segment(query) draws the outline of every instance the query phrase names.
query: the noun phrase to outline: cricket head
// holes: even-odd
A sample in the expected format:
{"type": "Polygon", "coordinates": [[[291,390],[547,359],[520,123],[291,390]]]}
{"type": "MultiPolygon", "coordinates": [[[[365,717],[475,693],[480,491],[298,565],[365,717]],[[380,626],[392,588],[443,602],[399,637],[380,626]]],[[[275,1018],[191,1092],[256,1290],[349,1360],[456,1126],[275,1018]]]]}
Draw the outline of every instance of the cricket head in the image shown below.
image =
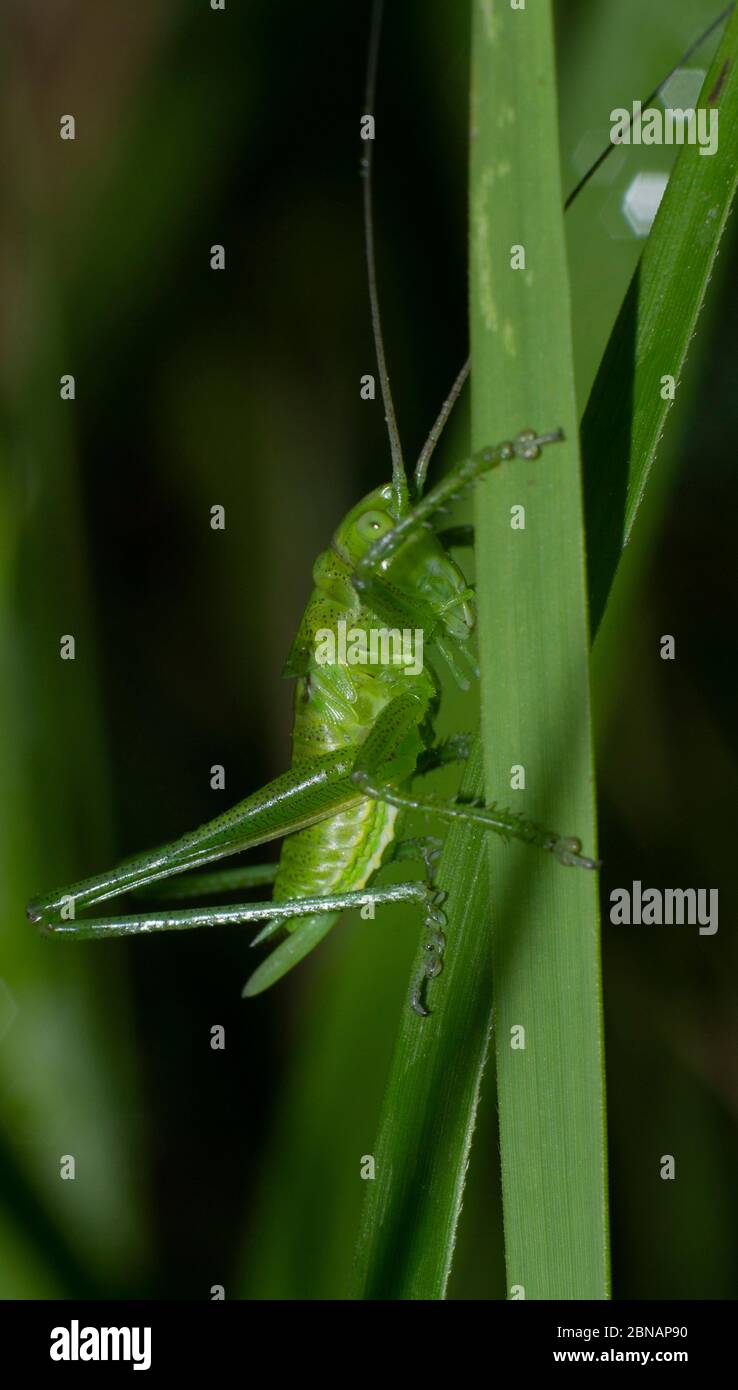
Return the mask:
{"type": "MultiPolygon", "coordinates": [[[[463,642],[475,625],[474,596],[462,571],[448,554],[432,529],[420,524],[391,557],[379,561],[377,573],[408,598],[418,598],[431,607],[450,637],[463,642]]],[[[333,535],[333,548],[353,568],[365,558],[372,546],[396,525],[394,512],[395,492],[390,483],[373,490],[350,510],[333,535]]]]}

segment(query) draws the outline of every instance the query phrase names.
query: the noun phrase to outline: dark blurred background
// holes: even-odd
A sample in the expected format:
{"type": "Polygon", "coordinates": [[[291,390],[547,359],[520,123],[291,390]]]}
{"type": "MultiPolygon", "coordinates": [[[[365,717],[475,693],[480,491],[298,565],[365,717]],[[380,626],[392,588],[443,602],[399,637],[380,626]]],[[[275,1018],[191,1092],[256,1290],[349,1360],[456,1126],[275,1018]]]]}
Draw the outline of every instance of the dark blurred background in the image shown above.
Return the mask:
{"type": "MultiPolygon", "coordinates": [[[[358,118],[362,110],[369,4],[228,3],[222,14],[203,0],[154,0],[134,8],[118,0],[5,0],[0,64],[4,193],[0,218],[2,447],[0,462],[0,895],[0,1295],[189,1297],[308,1298],[345,1296],[361,1199],[359,1156],[370,1151],[414,939],[414,918],[369,931],[348,921],[276,991],[243,1003],[249,933],[233,929],[95,946],[41,941],[22,915],[27,897],[199,824],[288,764],[292,688],[279,674],[310,586],[310,566],[347,506],[389,474],[381,405],[359,400],[359,377],[373,368],[360,213],[358,118]],[[75,403],[59,400],[62,374],[76,376],[75,403]],[[76,636],[76,661],[59,660],[61,635],[76,636]],[[59,118],[75,115],[76,141],[59,140],[59,118]],[[75,1182],[59,1179],[61,1155],[76,1157],[75,1182]],[[210,790],[212,765],[226,767],[226,792],[210,790]],[[226,271],[210,270],[212,244],[225,246],[226,271]],[[226,507],[226,531],[210,529],[212,505],[226,507]],[[210,1049],[212,1025],[226,1027],[225,1051],[210,1049]]],[[[737,1061],[735,808],[738,803],[734,556],[738,281],[734,238],[727,238],[662,453],[594,653],[604,904],[613,885],[718,887],[721,928],[709,938],[688,927],[603,927],[615,1297],[728,1298],[738,1293],[736,1166],[737,1061]],[[676,1181],[659,1180],[659,1155],[676,1155],[676,1181]],[[676,635],[676,661],[659,659],[661,634],[676,635]]],[[[391,372],[407,454],[415,454],[466,351],[466,167],[469,7],[430,0],[388,5],[379,79],[376,208],[380,287],[391,372]]],[[[720,7],[711,0],[558,0],[563,182],[567,192],[608,139],[610,110],[648,93],[720,7]]],[[[668,172],[669,150],[618,150],[569,215],[578,386],[582,405],[643,242],[623,211],[639,174],[668,172]]],[[[494,1103],[490,1082],[478,1126],[451,1297],[504,1297],[494,1103]]],[[[460,405],[437,466],[466,451],[466,403],[460,405]]],[[[450,704],[445,727],[468,727],[472,712],[450,704]]],[[[705,71],[710,45],[688,67],[705,71]]]]}

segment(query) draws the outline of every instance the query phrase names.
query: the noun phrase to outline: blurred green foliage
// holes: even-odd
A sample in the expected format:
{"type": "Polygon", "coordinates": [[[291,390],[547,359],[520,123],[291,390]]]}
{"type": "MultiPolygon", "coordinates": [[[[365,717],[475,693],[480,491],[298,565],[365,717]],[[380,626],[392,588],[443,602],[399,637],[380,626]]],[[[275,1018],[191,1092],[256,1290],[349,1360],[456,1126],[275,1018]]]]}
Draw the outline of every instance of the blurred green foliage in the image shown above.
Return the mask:
{"type": "MultiPolygon", "coordinates": [[[[417,927],[413,916],[344,925],[276,992],[244,1005],[239,990],[250,969],[247,934],[226,930],[163,940],[71,946],[39,940],[22,915],[28,895],[182,831],[222,808],[209,769],[223,763],[229,802],[280,771],[288,761],[291,689],[278,675],[309,588],[311,563],[347,506],[388,472],[381,408],[359,401],[358,380],[373,364],[365,288],[356,130],[362,99],[369,5],[250,2],[215,14],[203,0],[7,5],[1,100],[8,177],[0,224],[4,319],[0,341],[0,641],[2,648],[0,1043],[0,1292],[5,1297],[91,1294],[207,1298],[214,1283],[232,1297],[344,1297],[361,1206],[360,1156],[369,1153],[417,927]],[[76,114],[76,142],[58,140],[59,116],[76,114]],[[59,401],[58,378],[75,373],[76,403],[59,401]],[[209,247],[226,245],[226,273],[209,271],[209,247]],[[58,660],[61,634],[76,635],[76,662],[58,660]],[[60,1155],[76,1155],[75,1183],[59,1180],[60,1155]],[[209,529],[212,504],[226,506],[227,531],[209,529]],[[226,1026],[226,1051],[210,1050],[210,1027],[226,1026]]],[[[731,1297],[738,1288],[736,1197],[736,880],[731,842],[738,785],[733,544],[737,277],[733,252],[722,256],[710,324],[691,360],[691,386],[672,421],[648,513],[640,521],[595,656],[604,889],[631,883],[719,887],[721,930],[604,928],[615,1296],[731,1297]],[[657,659],[661,633],[677,634],[677,662],[657,659]],[[677,1155],[677,1181],[659,1181],[658,1158],[677,1155]]],[[[407,0],[387,15],[378,108],[385,127],[376,162],[380,287],[394,388],[408,454],[418,447],[467,348],[465,218],[468,40],[466,7],[407,0]]],[[[609,110],[649,91],[719,8],[716,0],[564,0],[558,5],[563,168],[571,186],[607,135],[609,110]]],[[[666,168],[665,150],[619,152],[569,216],[579,399],[582,405],[641,246],[617,215],[624,191],[640,168],[666,168]]],[[[503,1295],[494,1100],[490,1077],[474,1147],[451,1294],[459,1298],[503,1295]]],[[[447,460],[467,448],[463,407],[444,446],[447,460]]],[[[447,705],[443,728],[471,726],[473,709],[447,705]]]]}

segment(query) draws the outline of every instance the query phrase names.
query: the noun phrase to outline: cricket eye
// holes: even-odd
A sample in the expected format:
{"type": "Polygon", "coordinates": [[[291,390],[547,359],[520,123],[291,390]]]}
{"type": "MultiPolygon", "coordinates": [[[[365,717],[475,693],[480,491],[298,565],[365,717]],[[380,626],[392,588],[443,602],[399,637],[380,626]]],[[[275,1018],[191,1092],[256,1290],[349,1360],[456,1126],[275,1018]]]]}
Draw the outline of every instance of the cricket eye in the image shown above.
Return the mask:
{"type": "Polygon", "coordinates": [[[359,519],[357,523],[357,529],[362,538],[371,542],[376,540],[392,527],[391,520],[382,512],[373,510],[365,513],[359,519]]]}

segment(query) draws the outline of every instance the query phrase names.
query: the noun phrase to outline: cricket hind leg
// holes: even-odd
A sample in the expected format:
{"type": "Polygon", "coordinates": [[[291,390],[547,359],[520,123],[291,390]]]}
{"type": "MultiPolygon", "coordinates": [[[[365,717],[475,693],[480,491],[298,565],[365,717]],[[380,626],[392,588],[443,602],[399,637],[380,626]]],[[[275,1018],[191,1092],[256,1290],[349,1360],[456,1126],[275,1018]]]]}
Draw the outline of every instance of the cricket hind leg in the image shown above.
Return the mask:
{"type": "MultiPolygon", "coordinates": [[[[430,911],[434,894],[427,882],[411,882],[374,889],[341,893],[321,898],[285,900],[278,903],[279,925],[290,919],[296,919],[295,928],[256,969],[243,987],[242,997],[252,997],[272,986],[314,949],[338,921],[343,910],[362,906],[411,901],[420,904],[430,911]]],[[[78,922],[49,922],[43,930],[50,936],[78,939],[98,939],[191,929],[199,927],[233,925],[274,918],[276,904],[271,900],[266,902],[233,905],[226,907],[163,911],[116,918],[89,919],[78,922]]]]}
{"type": "MultiPolygon", "coordinates": [[[[190,873],[176,879],[159,881],[146,885],[134,891],[135,897],[167,903],[208,896],[212,893],[226,893],[248,888],[272,885],[276,879],[279,871],[279,861],[269,863],[244,866],[201,873],[190,873]]],[[[249,944],[253,948],[270,937],[284,925],[285,918],[274,916],[249,944]]]]}
{"type": "Polygon", "coordinates": [[[193,909],[166,909],[125,916],[75,920],[52,919],[42,924],[42,930],[51,937],[95,940],[217,926],[237,925],[274,918],[276,909],[283,920],[305,918],[326,913],[335,913],[369,904],[411,901],[425,905],[430,897],[427,883],[418,881],[391,885],[385,887],[332,894],[327,896],[280,900],[278,904],[273,900],[193,909]]]}
{"type": "MultiPolygon", "coordinates": [[[[299,920],[275,949],[255,970],[243,988],[243,997],[250,997],[269,987],[313,949],[338,920],[338,915],[329,918],[324,915],[299,920]]],[[[425,870],[426,895],[422,900],[429,916],[438,896],[433,884],[434,868],[442,850],[442,841],[433,835],[394,841],[385,857],[385,863],[411,861],[422,862],[425,870]]],[[[433,765],[439,766],[469,754],[463,736],[443,741],[432,751],[437,755],[433,765]]],[[[417,700],[407,702],[404,718],[394,730],[395,742],[402,741],[403,731],[417,726],[419,710],[417,700]]],[[[275,915],[250,943],[252,947],[259,945],[282,929],[287,924],[284,915],[275,915]]],[[[373,902],[383,902],[382,890],[373,890],[373,902]]],[[[279,912],[280,903],[274,906],[279,912]]]]}
{"type": "MultiPolygon", "coordinates": [[[[548,851],[563,865],[594,869],[599,868],[599,862],[582,855],[580,841],[574,837],[565,837],[544,828],[523,815],[478,801],[446,800],[430,795],[421,796],[399,789],[405,777],[397,775],[396,757],[403,740],[422,720],[418,701],[408,694],[399,696],[387,706],[356,754],[350,779],[362,795],[386,802],[400,809],[430,814],[449,822],[460,820],[483,827],[505,838],[513,838],[548,851]]],[[[416,766],[421,762],[430,749],[416,755],[416,766]]]]}
{"type": "Polygon", "coordinates": [[[291,769],[204,825],[150,852],[133,857],[102,873],[33,899],[27,906],[27,917],[34,923],[73,916],[74,912],[182,873],[283,836],[335,813],[356,800],[356,793],[350,781],[352,758],[343,749],[316,756],[298,768],[291,769]]]}
{"type": "Polygon", "coordinates": [[[600,867],[600,862],[581,854],[581,841],[575,837],[566,837],[545,829],[523,815],[477,801],[443,800],[430,795],[416,796],[399,791],[393,784],[376,779],[367,769],[357,768],[353,775],[356,784],[365,796],[386,802],[401,809],[431,814],[447,821],[461,820],[484,828],[506,839],[516,839],[552,853],[561,865],[593,870],[600,867]]]}
{"type": "Polygon", "coordinates": [[[185,873],[183,877],[155,881],[133,890],[134,896],[149,899],[160,899],[169,902],[208,896],[212,893],[226,893],[243,889],[271,885],[276,878],[280,865],[276,862],[243,866],[204,873],[185,873]]]}
{"type": "Polygon", "coordinates": [[[425,1004],[423,997],[427,981],[441,973],[446,944],[443,928],[446,924],[446,918],[440,907],[447,896],[434,885],[434,873],[442,851],[443,842],[439,837],[421,836],[398,841],[394,846],[388,863],[408,860],[423,862],[428,890],[424,923],[424,937],[421,965],[412,978],[410,997],[410,1007],[423,1018],[429,1016],[430,1011],[425,1004]]]}
{"type": "MultiPolygon", "coordinates": [[[[286,937],[252,974],[243,989],[242,997],[250,997],[266,989],[307,955],[339,920],[340,913],[330,917],[324,916],[299,919],[286,937]]],[[[433,871],[442,849],[442,839],[431,836],[424,836],[394,842],[385,863],[408,861],[423,862],[428,893],[426,901],[429,910],[435,894],[433,886],[433,871]]],[[[252,948],[261,944],[285,926],[286,922],[284,916],[274,916],[250,943],[252,948]]],[[[381,889],[373,892],[374,905],[380,900],[381,889]]]]}
{"type": "MultiPolygon", "coordinates": [[[[448,765],[468,760],[473,746],[473,734],[460,733],[441,740],[432,747],[423,751],[419,757],[414,776],[422,776],[448,765]]],[[[443,839],[437,836],[426,835],[395,841],[388,863],[406,860],[423,863],[427,881],[432,884],[434,871],[443,847],[443,839]]]]}
{"type": "Polygon", "coordinates": [[[446,945],[444,930],[447,920],[441,904],[445,901],[445,894],[440,891],[436,891],[429,902],[424,923],[424,936],[421,965],[412,978],[410,997],[410,1006],[420,1017],[427,1017],[431,1013],[424,1000],[424,995],[428,981],[436,977],[442,972],[446,945]]]}
{"type": "MultiPolygon", "coordinates": [[[[328,933],[339,920],[340,914],[324,914],[297,920],[287,935],[256,969],[249,978],[242,991],[242,997],[251,997],[266,990],[303,959],[328,933]]],[[[442,850],[442,840],[431,835],[395,842],[386,862],[421,861],[425,870],[426,896],[417,898],[426,908],[426,927],[432,911],[434,924],[440,922],[435,905],[438,894],[433,885],[434,868],[442,850]]],[[[286,925],[284,916],[275,916],[250,943],[252,948],[259,945],[286,925]]],[[[370,893],[374,905],[386,901],[380,888],[370,893]]],[[[417,988],[414,986],[411,1002],[416,1011],[423,1014],[429,1012],[416,1005],[417,988]]]]}

